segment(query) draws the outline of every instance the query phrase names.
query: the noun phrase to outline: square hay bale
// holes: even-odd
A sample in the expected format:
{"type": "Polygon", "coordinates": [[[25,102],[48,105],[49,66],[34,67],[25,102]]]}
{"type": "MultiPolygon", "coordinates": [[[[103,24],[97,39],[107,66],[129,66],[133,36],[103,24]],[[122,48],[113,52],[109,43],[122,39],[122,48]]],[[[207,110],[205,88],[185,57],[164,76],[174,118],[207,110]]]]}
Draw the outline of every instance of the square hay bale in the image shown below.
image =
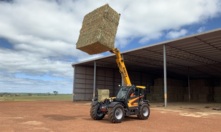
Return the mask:
{"type": "Polygon", "coordinates": [[[98,89],[98,101],[105,101],[103,100],[109,98],[109,89],[98,89]]]}
{"type": "Polygon", "coordinates": [[[107,4],[103,6],[102,6],[87,14],[84,18],[81,30],[80,29],[80,33],[76,46],[76,48],[81,50],[89,54],[95,54],[103,52],[108,51],[114,48],[114,43],[118,25],[120,17],[120,15],[107,4]]]}
{"type": "Polygon", "coordinates": [[[108,95],[109,97],[109,89],[98,89],[98,96],[103,95],[108,95]]]}
{"type": "Polygon", "coordinates": [[[208,100],[208,94],[199,94],[198,97],[199,102],[207,102],[208,100]]]}
{"type": "Polygon", "coordinates": [[[102,96],[98,96],[98,101],[101,102],[99,101],[104,101],[104,100],[109,98],[109,95],[100,95],[102,96]]]}
{"type": "Polygon", "coordinates": [[[219,95],[215,95],[214,97],[214,101],[220,103],[221,103],[221,96],[219,95]]]}

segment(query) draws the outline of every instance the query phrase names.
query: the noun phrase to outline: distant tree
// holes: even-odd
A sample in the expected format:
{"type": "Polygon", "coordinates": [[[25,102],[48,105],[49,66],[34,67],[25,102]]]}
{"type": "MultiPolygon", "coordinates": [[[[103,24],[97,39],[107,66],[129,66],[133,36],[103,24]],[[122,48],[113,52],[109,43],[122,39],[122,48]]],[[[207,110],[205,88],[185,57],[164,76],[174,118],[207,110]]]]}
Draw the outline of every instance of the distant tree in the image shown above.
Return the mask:
{"type": "Polygon", "coordinates": [[[53,91],[54,95],[57,95],[58,93],[58,91],[53,91]]]}

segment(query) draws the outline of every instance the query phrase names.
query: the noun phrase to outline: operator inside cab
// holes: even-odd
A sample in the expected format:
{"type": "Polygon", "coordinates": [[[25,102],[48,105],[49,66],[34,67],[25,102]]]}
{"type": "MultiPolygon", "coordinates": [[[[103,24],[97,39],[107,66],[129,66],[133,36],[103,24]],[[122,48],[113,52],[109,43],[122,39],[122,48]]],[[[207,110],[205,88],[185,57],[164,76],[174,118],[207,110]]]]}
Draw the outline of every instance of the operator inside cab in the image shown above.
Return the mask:
{"type": "Polygon", "coordinates": [[[131,93],[129,95],[130,98],[132,98],[136,97],[135,91],[133,90],[131,90],[131,93]]]}
{"type": "Polygon", "coordinates": [[[131,99],[133,97],[135,97],[135,93],[133,91],[130,95],[131,99]]]}

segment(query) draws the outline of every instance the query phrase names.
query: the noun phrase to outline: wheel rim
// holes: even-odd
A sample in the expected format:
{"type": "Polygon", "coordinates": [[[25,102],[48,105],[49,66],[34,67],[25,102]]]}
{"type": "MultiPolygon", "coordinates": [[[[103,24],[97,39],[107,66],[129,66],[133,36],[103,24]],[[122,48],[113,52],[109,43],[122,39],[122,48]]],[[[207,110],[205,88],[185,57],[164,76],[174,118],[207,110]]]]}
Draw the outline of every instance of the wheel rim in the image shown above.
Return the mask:
{"type": "Polygon", "coordinates": [[[117,108],[115,111],[115,116],[119,121],[123,116],[123,112],[121,108],[117,108]]]}
{"type": "Polygon", "coordinates": [[[99,110],[99,108],[98,106],[97,112],[97,116],[101,117],[102,115],[103,117],[103,113],[99,110]]]}
{"type": "Polygon", "coordinates": [[[103,117],[103,113],[99,112],[97,112],[97,116],[101,117],[102,115],[103,117]]]}
{"type": "Polygon", "coordinates": [[[149,112],[147,107],[144,107],[143,110],[143,114],[146,118],[148,116],[149,112]]]}

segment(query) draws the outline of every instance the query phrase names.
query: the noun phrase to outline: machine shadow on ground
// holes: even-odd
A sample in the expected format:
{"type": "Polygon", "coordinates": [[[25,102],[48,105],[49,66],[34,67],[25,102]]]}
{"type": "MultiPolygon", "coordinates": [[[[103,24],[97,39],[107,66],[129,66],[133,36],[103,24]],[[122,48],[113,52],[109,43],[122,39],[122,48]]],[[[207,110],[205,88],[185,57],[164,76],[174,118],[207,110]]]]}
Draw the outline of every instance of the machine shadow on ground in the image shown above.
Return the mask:
{"type": "Polygon", "coordinates": [[[75,118],[79,118],[79,116],[68,116],[62,115],[53,114],[49,115],[43,115],[44,118],[45,116],[45,118],[54,120],[59,121],[72,120],[77,119],[75,118]]]}
{"type": "MultiPolygon", "coordinates": [[[[94,120],[91,118],[90,117],[86,118],[81,118],[84,120],[92,122],[100,122],[101,123],[114,124],[109,121],[107,116],[106,116],[101,120],[94,120]]],[[[127,122],[136,121],[141,120],[139,119],[135,116],[125,116],[122,122],[127,122]]]]}

